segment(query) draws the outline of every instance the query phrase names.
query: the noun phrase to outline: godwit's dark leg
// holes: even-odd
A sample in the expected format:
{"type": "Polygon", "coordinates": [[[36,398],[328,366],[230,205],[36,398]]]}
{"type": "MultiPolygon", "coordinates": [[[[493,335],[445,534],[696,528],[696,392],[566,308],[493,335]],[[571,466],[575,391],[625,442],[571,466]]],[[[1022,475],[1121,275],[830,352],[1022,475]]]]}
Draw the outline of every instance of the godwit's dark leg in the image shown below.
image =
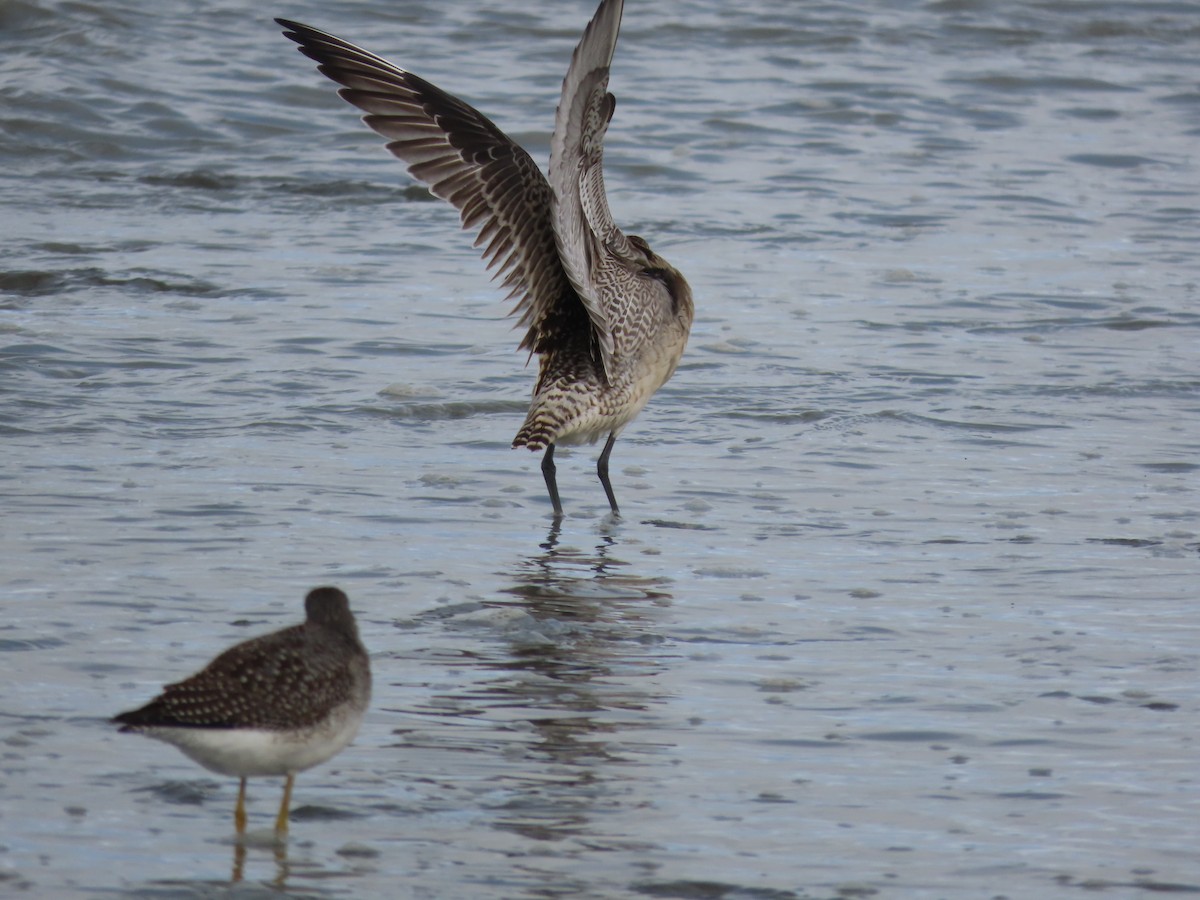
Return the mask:
{"type": "Polygon", "coordinates": [[[604,489],[613,514],[619,516],[619,510],[609,478],[609,456],[615,442],[616,432],[611,432],[597,462],[597,473],[604,489]]]}
{"type": "Polygon", "coordinates": [[[541,467],[552,504],[555,518],[561,518],[563,513],[556,482],[556,468],[553,459],[555,444],[549,443],[542,461],[541,467]]]}

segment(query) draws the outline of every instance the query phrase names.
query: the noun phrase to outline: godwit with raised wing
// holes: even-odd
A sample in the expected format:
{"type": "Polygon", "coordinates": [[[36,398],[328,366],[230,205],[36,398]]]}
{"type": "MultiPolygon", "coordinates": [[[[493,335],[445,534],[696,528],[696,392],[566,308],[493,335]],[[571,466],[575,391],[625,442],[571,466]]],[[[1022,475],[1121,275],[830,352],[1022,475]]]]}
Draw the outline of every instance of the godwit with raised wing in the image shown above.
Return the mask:
{"type": "Polygon", "coordinates": [[[609,457],[616,437],[674,372],[685,347],[694,312],[691,290],[684,277],[637,236],[624,234],[612,220],[603,183],[603,140],[616,105],[608,90],[609,70],[618,35],[624,0],[603,0],[576,47],[563,85],[552,138],[548,180],[526,152],[476,109],[415,75],[341,39],[299,23],[277,19],[304,54],[319,63],[318,70],[342,86],[339,95],[366,113],[363,122],[388,140],[387,149],[408,164],[408,171],[459,210],[464,228],[477,229],[476,245],[516,300],[519,325],[527,329],[520,346],[541,358],[530,408],[512,446],[544,451],[542,469],[556,519],[562,516],[553,456],[557,444],[591,443],[608,435],[596,467],[613,514],[619,511],[609,477],[609,457]]]}

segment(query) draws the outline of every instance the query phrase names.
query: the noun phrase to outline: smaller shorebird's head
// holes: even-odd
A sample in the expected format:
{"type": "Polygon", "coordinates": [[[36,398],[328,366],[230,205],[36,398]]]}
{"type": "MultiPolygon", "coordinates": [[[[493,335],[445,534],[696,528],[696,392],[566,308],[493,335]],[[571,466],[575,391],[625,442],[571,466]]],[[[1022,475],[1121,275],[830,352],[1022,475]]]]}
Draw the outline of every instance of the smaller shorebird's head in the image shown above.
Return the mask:
{"type": "Polygon", "coordinates": [[[311,590],[306,597],[305,604],[307,621],[317,626],[352,636],[357,640],[357,625],[350,609],[347,595],[337,587],[323,586],[311,590]]]}

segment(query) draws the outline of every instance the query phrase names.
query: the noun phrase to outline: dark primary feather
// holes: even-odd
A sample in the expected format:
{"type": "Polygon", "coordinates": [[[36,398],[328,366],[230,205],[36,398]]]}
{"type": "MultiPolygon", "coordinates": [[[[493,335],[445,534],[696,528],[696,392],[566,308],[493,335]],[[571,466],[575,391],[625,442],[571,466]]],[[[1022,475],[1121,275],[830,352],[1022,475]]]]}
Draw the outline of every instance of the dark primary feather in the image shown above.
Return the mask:
{"type": "Polygon", "coordinates": [[[478,230],[476,241],[488,265],[517,302],[519,325],[527,331],[519,347],[539,355],[561,345],[566,334],[591,333],[590,344],[595,355],[607,340],[570,283],[560,260],[552,222],[553,198],[549,183],[529,154],[475,108],[421,78],[339,38],[294,21],[276,19],[305,55],[316,61],[320,72],[343,86],[338,95],[365,112],[364,123],[388,140],[387,149],[409,165],[408,172],[458,209],[464,228],[478,230]]]}

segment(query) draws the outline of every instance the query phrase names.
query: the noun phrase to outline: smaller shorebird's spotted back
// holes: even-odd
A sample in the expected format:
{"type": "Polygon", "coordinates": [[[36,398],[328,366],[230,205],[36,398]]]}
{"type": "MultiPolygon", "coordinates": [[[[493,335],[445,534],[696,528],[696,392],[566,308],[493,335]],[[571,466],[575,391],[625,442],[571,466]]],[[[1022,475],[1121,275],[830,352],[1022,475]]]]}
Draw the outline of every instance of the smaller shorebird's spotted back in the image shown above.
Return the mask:
{"type": "Polygon", "coordinates": [[[306,622],[233,645],[191,677],[166,686],[161,694],[142,707],[113,718],[123,732],[136,732],[170,743],[207,769],[241,779],[235,821],[239,833],[245,830],[245,784],[248,776],[286,775],[285,796],[276,820],[276,832],[286,832],[288,807],[295,774],[329,759],[352,741],[358,730],[370,698],[371,682],[369,662],[345,593],[334,587],[321,587],[306,595],[306,622]]]}
{"type": "Polygon", "coordinates": [[[614,440],[674,372],[686,344],[694,313],[691,290],[683,276],[637,236],[623,234],[610,215],[603,175],[603,141],[617,104],[607,85],[623,11],[623,0],[602,0],[575,50],[563,84],[551,145],[548,179],[525,151],[473,107],[413,74],[339,38],[290,20],[276,19],[324,75],[342,85],[339,95],[366,113],[363,122],[389,140],[388,150],[408,164],[410,173],[459,210],[464,228],[478,230],[476,244],[517,303],[515,309],[525,333],[519,347],[539,356],[539,370],[529,410],[512,446],[544,451],[542,469],[556,518],[562,516],[553,458],[555,445],[606,442],[596,467],[613,514],[619,513],[607,470],[614,440]]]}

